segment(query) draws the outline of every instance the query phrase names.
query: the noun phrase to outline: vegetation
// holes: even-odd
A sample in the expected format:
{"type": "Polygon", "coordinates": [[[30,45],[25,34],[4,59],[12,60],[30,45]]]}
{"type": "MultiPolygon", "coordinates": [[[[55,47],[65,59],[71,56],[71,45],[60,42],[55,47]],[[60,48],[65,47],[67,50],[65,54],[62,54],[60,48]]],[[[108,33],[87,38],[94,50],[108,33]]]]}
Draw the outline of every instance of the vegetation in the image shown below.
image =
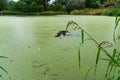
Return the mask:
{"type": "MultiPolygon", "coordinates": [[[[11,76],[10,78],[8,71],[5,69],[0,65],[0,69],[6,73],[8,78],[8,80],[11,80],[11,76]]],[[[5,79],[3,77],[1,73],[0,75],[0,79],[3,80],[5,79]]],[[[8,57],[0,56],[0,58],[6,58],[8,57]]]]}
{"type": "MultiPolygon", "coordinates": [[[[51,0],[19,0],[16,2],[15,2],[11,0],[0,0],[0,11],[2,13],[1,11],[4,11],[4,14],[6,10],[9,11],[9,14],[13,14],[14,13],[20,15],[19,13],[23,14],[21,15],[27,15],[24,13],[31,13],[35,15],[42,12],[42,13],[47,11],[48,12],[65,12],[69,14],[76,15],[86,14],[89,15],[106,15],[113,16],[117,14],[118,15],[120,15],[120,13],[119,9],[117,13],[114,13],[116,9],[116,7],[120,7],[120,1],[118,0],[55,0],[54,2],[50,3],[48,2],[51,0]],[[87,13],[86,11],[87,9],[87,13]],[[34,14],[35,13],[37,14],[34,14]]],[[[6,14],[8,13],[7,11],[6,14]]]]}
{"type": "MultiPolygon", "coordinates": [[[[82,44],[83,46],[85,42],[89,40],[88,39],[85,39],[85,36],[88,36],[89,39],[90,40],[93,41],[98,49],[98,52],[96,54],[96,60],[94,68],[95,72],[96,75],[97,69],[97,65],[98,67],[99,60],[103,60],[107,62],[108,64],[105,72],[105,76],[106,80],[120,80],[120,75],[119,77],[120,71],[120,62],[119,64],[120,60],[120,51],[118,47],[120,46],[116,44],[118,43],[116,42],[120,41],[116,38],[120,36],[115,35],[118,33],[116,31],[118,27],[119,21],[120,23],[120,18],[118,17],[116,17],[115,21],[115,25],[113,33],[113,42],[115,43],[110,43],[109,41],[105,41],[101,42],[100,43],[95,40],[91,35],[80,26],[75,22],[73,21],[69,21],[67,25],[67,28],[72,25],[79,29],[80,29],[81,33],[81,41],[80,45],[78,49],[78,54],[79,68],[81,67],[80,62],[81,64],[81,58],[80,53],[81,55],[81,50],[82,44]],[[100,54],[101,56],[102,52],[106,55],[104,56],[108,56],[106,58],[102,59],[100,59],[100,54]],[[112,47],[112,52],[107,50],[106,47],[112,47]]],[[[91,69],[92,71],[91,67],[88,71],[87,76],[91,69]]],[[[84,79],[86,80],[86,78],[84,79]]]]}

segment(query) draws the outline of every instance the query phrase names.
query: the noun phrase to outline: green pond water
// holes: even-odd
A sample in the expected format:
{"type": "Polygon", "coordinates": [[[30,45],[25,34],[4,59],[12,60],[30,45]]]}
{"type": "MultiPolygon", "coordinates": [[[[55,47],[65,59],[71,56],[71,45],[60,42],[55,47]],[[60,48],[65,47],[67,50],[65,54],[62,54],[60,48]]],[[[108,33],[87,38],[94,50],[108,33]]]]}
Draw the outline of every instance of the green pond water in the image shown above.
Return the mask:
{"type": "MultiPolygon", "coordinates": [[[[95,65],[95,60],[96,56],[97,48],[93,42],[89,41],[86,42],[81,49],[81,67],[79,70],[78,57],[78,50],[79,44],[81,41],[81,37],[70,37],[58,38],[54,37],[59,30],[64,30],[69,20],[73,20],[75,21],[89,33],[99,42],[104,41],[108,41],[112,42],[112,37],[114,25],[114,17],[96,16],[71,16],[65,15],[59,16],[30,16],[24,17],[14,16],[0,16],[0,55],[8,57],[9,58],[0,58],[0,65],[5,68],[8,72],[12,80],[84,80],[86,76],[86,74],[89,68],[95,65]]],[[[100,61],[97,69],[97,73],[95,77],[94,72],[94,70],[90,71],[89,76],[88,74],[87,80],[105,80],[104,76],[105,76],[106,65],[107,65],[105,61],[100,61]]],[[[3,76],[4,80],[8,80],[8,78],[6,74],[1,69],[0,74],[3,76]]],[[[74,31],[72,27],[69,28],[70,32],[80,34],[79,30],[74,31]]],[[[105,57],[104,53],[103,55],[102,53],[101,57],[105,57]]]]}

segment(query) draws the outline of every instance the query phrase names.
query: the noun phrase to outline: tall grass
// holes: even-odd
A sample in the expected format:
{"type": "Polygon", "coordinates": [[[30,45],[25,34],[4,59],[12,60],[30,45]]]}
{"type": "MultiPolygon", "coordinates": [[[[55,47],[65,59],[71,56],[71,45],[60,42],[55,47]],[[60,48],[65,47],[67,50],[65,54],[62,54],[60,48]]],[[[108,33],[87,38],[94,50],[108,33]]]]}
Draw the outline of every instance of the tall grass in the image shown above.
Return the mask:
{"type": "MultiPolygon", "coordinates": [[[[8,77],[8,80],[11,80],[11,78],[8,72],[5,68],[0,65],[0,69],[5,72],[8,77]]],[[[4,80],[3,76],[0,74],[0,80],[4,80]]],[[[9,57],[1,56],[0,57],[1,58],[7,58],[9,57]]]]}
{"type": "MultiPolygon", "coordinates": [[[[105,61],[107,60],[108,62],[106,70],[106,72],[105,76],[106,80],[120,80],[120,76],[116,76],[115,74],[116,74],[120,75],[120,70],[117,69],[120,69],[120,53],[118,49],[116,47],[116,40],[115,35],[116,37],[116,32],[118,25],[120,21],[120,18],[118,17],[116,17],[115,21],[115,25],[113,33],[113,40],[114,44],[113,42],[114,46],[113,51],[112,53],[107,51],[105,47],[101,46],[104,45],[106,43],[108,44],[107,47],[111,47],[112,45],[113,44],[107,41],[107,42],[98,43],[86,30],[85,30],[75,22],[73,21],[69,21],[66,27],[66,31],[68,28],[68,27],[73,26],[75,26],[76,29],[80,29],[81,33],[81,38],[82,36],[81,41],[78,51],[78,57],[79,69],[81,65],[80,66],[81,61],[81,57],[80,59],[81,55],[80,57],[81,51],[80,47],[83,47],[80,45],[84,44],[86,39],[84,39],[86,35],[87,36],[91,39],[89,40],[92,40],[95,44],[96,47],[97,45],[98,51],[96,54],[96,59],[95,63],[96,61],[95,65],[94,69],[95,67],[95,74],[96,72],[97,66],[99,63],[101,51],[108,57],[105,59],[101,59],[105,61]]],[[[89,72],[91,69],[88,71],[89,72]]]]}

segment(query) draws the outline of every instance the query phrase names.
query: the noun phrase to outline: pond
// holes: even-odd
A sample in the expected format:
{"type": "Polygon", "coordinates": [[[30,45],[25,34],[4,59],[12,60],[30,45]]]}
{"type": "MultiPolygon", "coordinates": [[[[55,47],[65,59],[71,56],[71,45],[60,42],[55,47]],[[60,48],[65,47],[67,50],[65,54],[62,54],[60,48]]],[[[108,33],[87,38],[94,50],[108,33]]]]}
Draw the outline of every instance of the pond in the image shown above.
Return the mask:
{"type": "MultiPolygon", "coordinates": [[[[68,21],[72,20],[76,22],[95,38],[98,42],[104,41],[108,41],[112,42],[112,38],[114,23],[114,17],[98,16],[75,16],[63,15],[60,15],[56,16],[22,16],[24,17],[16,16],[0,16],[0,55],[8,57],[9,58],[0,58],[0,65],[6,69],[10,75],[12,79],[13,80],[84,80],[86,76],[87,72],[89,68],[94,66],[95,65],[95,61],[97,50],[97,48],[92,41],[86,41],[81,50],[81,68],[79,68],[78,59],[78,48],[81,41],[81,35],[79,30],[74,31],[72,27],[69,29],[71,33],[74,33],[79,35],[79,37],[68,37],[58,38],[54,37],[58,31],[63,30],[64,30],[66,26],[68,21]]],[[[106,65],[107,65],[105,61],[100,61],[99,65],[98,65],[96,77],[94,74],[94,70],[90,71],[90,72],[87,78],[89,80],[105,80],[104,76],[105,76],[106,65]]],[[[8,80],[8,78],[4,72],[1,72],[1,74],[5,80],[8,80]]],[[[100,56],[102,57],[106,56],[104,54],[100,56]]]]}

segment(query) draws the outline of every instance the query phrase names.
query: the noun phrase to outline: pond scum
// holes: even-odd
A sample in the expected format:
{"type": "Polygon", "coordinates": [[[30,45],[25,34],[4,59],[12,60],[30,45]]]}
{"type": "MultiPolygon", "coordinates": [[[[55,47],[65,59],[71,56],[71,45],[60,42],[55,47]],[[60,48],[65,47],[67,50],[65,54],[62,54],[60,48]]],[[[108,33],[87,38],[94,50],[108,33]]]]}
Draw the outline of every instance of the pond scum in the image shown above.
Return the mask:
{"type": "MultiPolygon", "coordinates": [[[[117,47],[116,31],[119,23],[120,21],[120,17],[116,17],[115,21],[115,25],[113,33],[113,43],[111,43],[108,41],[104,41],[100,43],[99,43],[86,31],[80,26],[75,22],[74,21],[70,21],[67,23],[66,30],[67,32],[68,27],[73,26],[74,26],[74,30],[79,29],[81,32],[81,41],[79,45],[78,52],[78,57],[79,69],[81,66],[81,54],[80,56],[81,52],[81,49],[82,45],[86,45],[84,43],[88,40],[90,40],[94,42],[96,47],[98,48],[98,50],[96,54],[96,59],[94,67],[90,67],[87,72],[85,76],[86,76],[84,80],[87,80],[87,76],[88,76],[90,71],[93,69],[94,69],[95,76],[97,72],[97,68],[99,61],[100,59],[101,61],[100,57],[101,51],[108,57],[101,60],[107,61],[107,67],[105,72],[105,76],[106,80],[120,80],[120,52],[118,48],[117,47]],[[113,48],[112,52],[108,52],[106,49],[106,47],[113,47],[113,48]],[[88,39],[85,39],[85,36],[88,36],[88,39]]],[[[8,71],[2,67],[0,64],[0,69],[4,72],[5,72],[8,78],[8,80],[11,80],[11,76],[10,78],[8,71]]],[[[1,73],[0,75],[0,80],[4,80],[3,76],[2,75],[1,73]]],[[[0,56],[0,58],[6,58],[8,57],[0,56]]]]}
{"type": "Polygon", "coordinates": [[[120,80],[120,52],[117,48],[116,32],[118,25],[120,21],[120,18],[118,17],[116,17],[115,21],[115,25],[113,33],[113,43],[111,43],[108,41],[104,41],[100,43],[99,43],[86,31],[80,26],[75,22],[73,21],[69,21],[67,24],[66,29],[66,31],[68,27],[72,26],[76,27],[73,29],[80,29],[81,33],[81,38],[82,36],[81,41],[81,43],[79,44],[78,53],[78,57],[79,69],[81,66],[81,54],[80,56],[81,52],[81,47],[82,47],[81,45],[84,45],[85,41],[89,40],[84,38],[86,37],[84,36],[87,36],[89,39],[90,40],[94,42],[96,47],[98,48],[97,54],[96,55],[96,59],[94,67],[92,67],[89,69],[88,70],[86,76],[84,80],[87,80],[88,73],[93,69],[94,69],[95,76],[97,72],[98,71],[96,71],[98,63],[100,62],[98,61],[102,59],[100,59],[101,50],[107,57],[107,58],[101,60],[108,61],[107,62],[107,67],[105,73],[105,79],[108,80],[120,80]],[[112,52],[108,52],[106,49],[106,47],[113,47],[113,48],[112,52]]]}

